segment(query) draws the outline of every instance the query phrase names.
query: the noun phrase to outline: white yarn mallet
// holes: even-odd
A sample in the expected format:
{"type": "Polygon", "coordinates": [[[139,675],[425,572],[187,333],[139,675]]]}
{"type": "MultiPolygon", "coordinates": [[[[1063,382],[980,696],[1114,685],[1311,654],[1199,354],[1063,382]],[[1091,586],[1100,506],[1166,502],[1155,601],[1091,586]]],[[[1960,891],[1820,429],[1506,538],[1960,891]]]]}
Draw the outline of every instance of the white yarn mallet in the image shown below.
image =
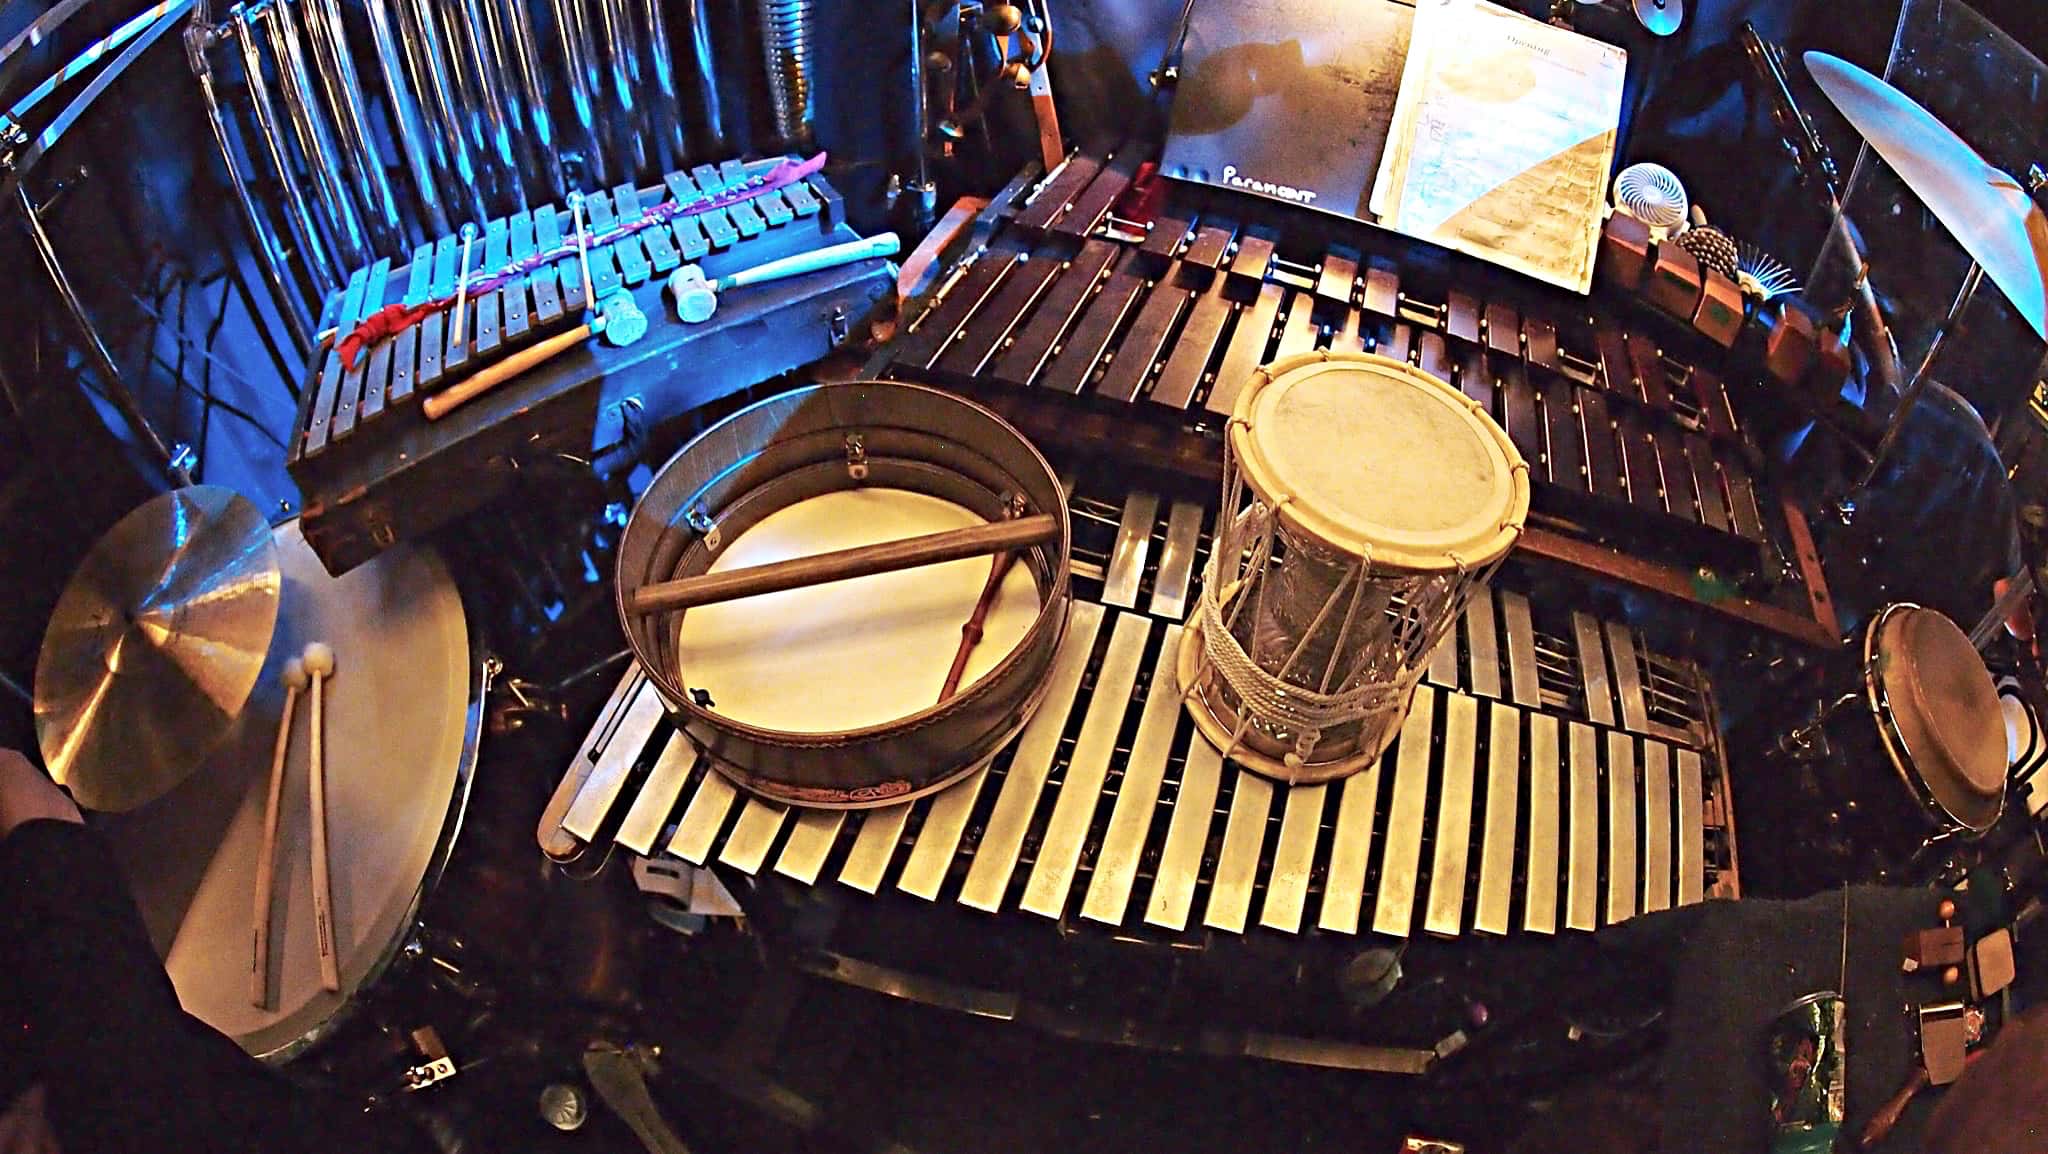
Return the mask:
{"type": "Polygon", "coordinates": [[[285,698],[273,755],[253,908],[253,942],[250,993],[251,1004],[260,1009],[269,1007],[269,977],[270,937],[276,845],[282,789],[289,742],[298,695],[308,684],[308,675],[301,658],[292,658],[286,662],[280,678],[285,688],[285,698]]]}

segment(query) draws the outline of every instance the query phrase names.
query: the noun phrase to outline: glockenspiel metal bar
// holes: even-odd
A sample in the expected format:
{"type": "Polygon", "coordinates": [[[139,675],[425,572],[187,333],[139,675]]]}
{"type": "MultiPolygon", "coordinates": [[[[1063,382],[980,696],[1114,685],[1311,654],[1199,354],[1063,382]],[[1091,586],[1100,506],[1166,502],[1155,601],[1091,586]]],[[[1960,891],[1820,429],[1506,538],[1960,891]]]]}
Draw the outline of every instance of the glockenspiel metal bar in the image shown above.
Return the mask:
{"type": "Polygon", "coordinates": [[[723,775],[709,770],[704,776],[664,851],[697,866],[705,865],[738,795],[737,788],[723,775]]]}
{"type": "Polygon", "coordinates": [[[1355,934],[1358,929],[1373,838],[1382,759],[1343,780],[1318,923],[1326,931],[1355,934]]]}
{"type": "Polygon", "coordinates": [[[1625,622],[1609,621],[1604,624],[1607,645],[1612,661],[1623,726],[1633,732],[1647,733],[1649,721],[1642,679],[1632,632],[1625,622]]]}
{"type": "Polygon", "coordinates": [[[1286,791],[1282,822],[1266,883],[1265,896],[1260,915],[1260,925],[1288,933],[1299,931],[1309,889],[1326,800],[1327,784],[1299,785],[1286,791]]]}
{"type": "Polygon", "coordinates": [[[1507,637],[1510,695],[1515,704],[1532,709],[1540,708],[1542,701],[1533,623],[1530,604],[1526,596],[1514,590],[1501,590],[1499,597],[1507,637]]]}
{"type": "Polygon", "coordinates": [[[1237,933],[1245,928],[1258,871],[1274,789],[1272,782],[1240,767],[1235,770],[1236,776],[1222,846],[1219,852],[1204,917],[1205,926],[1237,933]]]}
{"type": "Polygon", "coordinates": [[[644,856],[650,854],[696,765],[699,756],[692,742],[678,734],[670,734],[613,839],[620,847],[644,856]]]}
{"type": "MultiPolygon", "coordinates": [[[[1021,909],[1055,919],[1063,914],[1084,846],[1101,801],[1102,789],[1131,698],[1154,621],[1136,613],[1118,613],[1107,650],[1095,682],[1088,707],[1020,902],[1021,909]]],[[[1150,516],[1145,522],[1149,534],[1150,516]]]]}
{"type": "Polygon", "coordinates": [[[1429,683],[1447,689],[1458,688],[1459,627],[1455,621],[1447,626],[1443,639],[1431,654],[1424,676],[1429,683]]]}
{"type": "Polygon", "coordinates": [[[1678,905],[1693,904],[1704,899],[1704,789],[1702,760],[1696,751],[1681,748],[1676,755],[1678,774],[1678,905]]]}
{"type": "Polygon", "coordinates": [[[1222,774],[1222,754],[1199,734],[1189,744],[1164,843],[1157,864],[1144,919],[1149,924],[1176,931],[1187,928],[1222,774]]]}
{"type": "MultiPolygon", "coordinates": [[[[608,743],[562,823],[564,831],[586,843],[591,842],[611,812],[631,771],[644,749],[645,737],[640,740],[614,740],[608,743]]],[[[663,706],[658,694],[648,685],[633,698],[620,725],[621,736],[636,733],[651,733],[662,717],[663,706]]]]}
{"type": "Polygon", "coordinates": [[[870,894],[877,893],[899,847],[913,806],[921,803],[907,801],[863,812],[860,825],[852,845],[838,875],[838,881],[858,891],[870,894]]]}
{"type": "Polygon", "coordinates": [[[1187,610],[1187,598],[1204,518],[1204,508],[1197,502],[1176,500],[1169,509],[1166,531],[1159,557],[1149,609],[1153,616],[1176,622],[1184,621],[1187,610]]]}
{"type": "Polygon", "coordinates": [[[1626,733],[1611,730],[1607,735],[1608,882],[1605,920],[1611,924],[1635,916],[1641,878],[1638,862],[1638,796],[1635,740],[1626,733]]]}
{"type": "Polygon", "coordinates": [[[771,850],[788,816],[788,807],[751,797],[746,803],[725,842],[719,856],[719,861],[751,876],[757,872],[771,850]]]}
{"type": "Polygon", "coordinates": [[[1176,730],[1183,716],[1175,672],[1182,626],[1167,625],[1150,677],[1147,695],[1115,802],[1101,842],[1081,911],[1081,917],[1115,926],[1123,921],[1157,803],[1176,730]]]}
{"type": "Polygon", "coordinates": [[[897,889],[915,896],[934,901],[944,881],[988,775],[987,765],[983,765],[932,798],[917,837],[913,843],[897,882],[897,889]]]}
{"type": "Polygon", "coordinates": [[[1122,510],[1116,539],[1108,566],[1102,596],[1103,604],[1122,609],[1135,609],[1160,499],[1154,493],[1134,492],[1127,497],[1122,510]]]}
{"type": "Polygon", "coordinates": [[[1378,933],[1407,937],[1411,930],[1431,769],[1434,718],[1440,692],[1419,686],[1397,740],[1394,785],[1389,811],[1387,842],[1379,882],[1373,926],[1378,933]]]}
{"type": "Polygon", "coordinates": [[[1644,739],[1643,746],[1644,857],[1642,875],[1643,888],[1642,911],[1647,914],[1670,908],[1672,895],[1671,849],[1672,833],[1671,796],[1672,792],[1670,746],[1653,739],[1644,739]]]}
{"type": "Polygon", "coordinates": [[[1047,696],[1022,732],[962,889],[960,901],[969,907],[994,912],[1001,906],[1091,654],[1105,612],[1101,605],[1078,600],[1071,608],[1067,630],[1049,676],[1047,696]]]}
{"type": "Polygon", "coordinates": [[[1468,599],[1465,611],[1466,642],[1470,666],[1470,690],[1477,695],[1494,699],[1502,698],[1498,644],[1498,632],[1493,595],[1490,586],[1481,585],[1468,599]]]}
{"type": "Polygon", "coordinates": [[[1568,832],[1570,841],[1566,885],[1565,927],[1590,931],[1598,927],[1600,848],[1599,752],[1597,731],[1581,723],[1573,722],[1568,725],[1569,751],[1568,780],[1568,832]]]}
{"type": "Polygon", "coordinates": [[[1572,616],[1578,663],[1586,713],[1591,722],[1610,727],[1615,724],[1613,697],[1608,677],[1606,656],[1600,622],[1591,615],[1581,610],[1574,610],[1572,616]]]}
{"type": "Polygon", "coordinates": [[[1554,935],[1557,930],[1559,866],[1562,856],[1560,819],[1561,777],[1560,722],[1556,716],[1538,712],[1529,717],[1529,810],[1528,857],[1525,871],[1524,930],[1554,935]]]}
{"type": "Polygon", "coordinates": [[[814,884],[820,875],[845,823],[847,812],[842,810],[808,810],[801,813],[792,827],[774,867],[775,872],[805,885],[814,884]]]}
{"type": "Polygon", "coordinates": [[[1446,695],[1442,783],[1437,806],[1429,894],[1424,917],[1424,931],[1442,936],[1457,936],[1461,930],[1470,842],[1474,779],[1477,767],[1479,699],[1461,694],[1446,695]]]}
{"type": "Polygon", "coordinates": [[[1481,859],[1473,926],[1476,932],[1504,935],[1509,931],[1519,809],[1521,713],[1496,702],[1490,706],[1485,820],[1481,837],[1481,859]]]}

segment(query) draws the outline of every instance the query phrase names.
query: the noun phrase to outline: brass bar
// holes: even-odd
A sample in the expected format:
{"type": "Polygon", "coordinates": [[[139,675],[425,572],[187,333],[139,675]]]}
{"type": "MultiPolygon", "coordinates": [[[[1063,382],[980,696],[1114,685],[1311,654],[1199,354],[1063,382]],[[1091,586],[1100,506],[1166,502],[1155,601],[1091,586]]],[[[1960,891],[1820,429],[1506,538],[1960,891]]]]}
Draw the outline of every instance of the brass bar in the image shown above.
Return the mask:
{"type": "Polygon", "coordinates": [[[1469,862],[1474,780],[1476,772],[1479,699],[1461,694],[1447,696],[1441,792],[1438,801],[1428,903],[1425,910],[1424,931],[1443,936],[1457,936],[1462,930],[1466,876],[1469,862]]]}
{"type": "Polygon", "coordinates": [[[1394,788],[1388,819],[1388,841],[1380,878],[1373,925],[1375,932],[1406,937],[1411,931],[1431,767],[1434,718],[1439,692],[1424,687],[1417,690],[1397,743],[1394,788]]]}
{"type": "Polygon", "coordinates": [[[1490,706],[1488,753],[1488,779],[1477,898],[1473,924],[1474,931],[1499,935],[1509,932],[1519,809],[1521,712],[1497,702],[1490,706]]]}

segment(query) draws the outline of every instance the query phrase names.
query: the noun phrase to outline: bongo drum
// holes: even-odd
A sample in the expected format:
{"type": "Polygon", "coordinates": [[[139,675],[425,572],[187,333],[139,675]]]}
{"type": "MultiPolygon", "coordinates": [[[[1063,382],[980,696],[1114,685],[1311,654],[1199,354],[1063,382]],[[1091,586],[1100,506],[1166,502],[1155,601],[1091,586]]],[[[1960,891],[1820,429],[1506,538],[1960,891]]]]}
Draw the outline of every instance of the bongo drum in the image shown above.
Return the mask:
{"type": "Polygon", "coordinates": [[[943,788],[992,756],[1021,728],[1041,696],[1069,608],[1067,519],[1063,487],[1039,452],[996,414],[960,398],[916,385],[861,382],[803,388],[742,410],[700,435],[663,466],[634,509],[619,544],[618,605],[630,643],[680,730],[716,770],[751,792],[783,804],[854,809],[900,801],[943,788]],[[1021,550],[992,584],[1003,557],[978,556],[655,614],[628,609],[642,586],[892,541],[1037,513],[1052,514],[1060,527],[1056,540],[1021,550]],[[972,618],[979,631],[956,692],[942,693],[972,618]]]}
{"type": "Polygon", "coordinates": [[[1373,355],[1322,351],[1280,360],[1259,370],[1237,399],[1226,435],[1221,514],[1201,593],[1183,637],[1177,669],[1189,712],[1204,736],[1248,768],[1292,782],[1331,780],[1370,765],[1394,739],[1431,652],[1452,628],[1469,593],[1506,555],[1520,535],[1531,498],[1526,465],[1499,425],[1462,393],[1404,363],[1373,355]]]}
{"type": "MultiPolygon", "coordinates": [[[[2007,772],[2007,728],[1997,689],[1980,655],[1959,626],[1939,612],[1903,602],[1886,608],[1865,628],[1861,706],[1872,722],[1886,764],[1904,789],[1892,796],[1911,799],[1922,824],[1971,837],[1988,831],[2002,813],[2007,772]]],[[[1852,798],[1874,792],[1865,786],[1849,793],[1852,798]]],[[[1873,804],[1868,807],[1890,814],[1898,808],[1873,804]]]]}

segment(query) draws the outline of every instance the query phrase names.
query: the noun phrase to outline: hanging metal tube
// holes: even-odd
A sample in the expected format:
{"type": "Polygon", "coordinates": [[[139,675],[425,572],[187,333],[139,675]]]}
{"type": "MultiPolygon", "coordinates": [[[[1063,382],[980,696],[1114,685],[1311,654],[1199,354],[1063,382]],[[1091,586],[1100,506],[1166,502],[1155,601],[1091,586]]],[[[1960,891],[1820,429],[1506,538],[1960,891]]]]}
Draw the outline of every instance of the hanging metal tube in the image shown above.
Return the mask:
{"type": "Polygon", "coordinates": [[[650,127],[654,135],[659,169],[664,172],[680,165],[688,151],[684,141],[682,112],[678,102],[670,45],[662,10],[662,0],[644,0],[643,8],[648,36],[649,61],[654,83],[654,93],[647,101],[650,107],[650,127]]]}
{"type": "Polygon", "coordinates": [[[188,29],[188,55],[198,80],[211,128],[244,219],[249,228],[257,261],[299,354],[306,355],[312,348],[311,331],[313,322],[304,313],[304,298],[295,288],[287,291],[285,257],[281,241],[271,232],[256,205],[215,90],[211,71],[204,58],[203,29],[199,27],[188,29]]]}
{"type": "Polygon", "coordinates": [[[689,45],[689,59],[693,66],[702,121],[699,132],[700,142],[706,156],[721,156],[727,152],[712,35],[710,3],[706,0],[682,0],[689,45]]]}
{"type": "Polygon", "coordinates": [[[349,51],[338,0],[306,0],[305,24],[315,65],[342,151],[347,154],[346,175],[353,178],[351,189],[378,251],[397,252],[403,244],[403,223],[386,174],[384,161],[370,134],[361,86],[349,51]]]}
{"type": "Polygon", "coordinates": [[[451,224],[463,219],[481,221],[487,218],[483,190],[450,85],[446,58],[442,52],[434,14],[429,0],[396,0],[401,24],[401,41],[432,128],[443,191],[449,200],[447,210],[451,224]]]}
{"type": "Polygon", "coordinates": [[[615,115],[612,120],[618,166],[624,170],[617,175],[620,180],[631,179],[647,168],[645,111],[641,96],[639,55],[634,17],[628,0],[600,0],[599,8],[609,59],[615,115]]]}
{"type": "Polygon", "coordinates": [[[278,0],[256,14],[264,21],[279,70],[280,94],[324,212],[337,257],[346,267],[337,268],[341,277],[368,263],[370,249],[361,223],[341,184],[338,160],[324,120],[319,112],[300,48],[299,33],[288,2],[278,0]]]}
{"type": "Polygon", "coordinates": [[[506,105],[499,72],[494,21],[478,0],[451,0],[446,7],[448,42],[457,59],[457,74],[465,77],[465,86],[471,102],[472,122],[478,136],[479,154],[490,173],[492,192],[498,207],[525,205],[515,141],[506,113],[506,105]]]}
{"type": "Polygon", "coordinates": [[[586,178],[601,185],[608,184],[610,167],[606,162],[606,151],[597,121],[597,101],[601,83],[588,30],[584,0],[550,0],[568,83],[570,102],[581,140],[586,178]]]}
{"type": "Polygon", "coordinates": [[[812,28],[814,15],[812,0],[757,0],[773,121],[778,135],[786,146],[804,150],[810,148],[813,118],[812,68],[813,64],[812,28]]]}
{"type": "Polygon", "coordinates": [[[365,0],[365,7],[392,117],[394,133],[418,194],[421,224],[427,238],[448,234],[451,228],[430,160],[423,147],[427,131],[423,123],[419,106],[405,72],[405,67],[394,32],[386,0],[365,0]]]}
{"type": "Polygon", "coordinates": [[[515,127],[522,139],[527,160],[526,177],[547,198],[563,197],[567,191],[562,177],[544,74],[541,70],[531,18],[524,0],[501,0],[504,39],[503,52],[516,86],[517,99],[508,88],[508,100],[518,106],[523,99],[523,116],[515,127]]]}
{"type": "Polygon", "coordinates": [[[246,8],[238,3],[231,11],[234,33],[243,61],[246,86],[250,94],[252,114],[278,180],[287,208],[285,218],[301,262],[305,267],[317,294],[322,297],[340,286],[343,273],[337,274],[304,196],[298,176],[290,162],[289,153],[271,100],[252,23],[246,8]]]}

